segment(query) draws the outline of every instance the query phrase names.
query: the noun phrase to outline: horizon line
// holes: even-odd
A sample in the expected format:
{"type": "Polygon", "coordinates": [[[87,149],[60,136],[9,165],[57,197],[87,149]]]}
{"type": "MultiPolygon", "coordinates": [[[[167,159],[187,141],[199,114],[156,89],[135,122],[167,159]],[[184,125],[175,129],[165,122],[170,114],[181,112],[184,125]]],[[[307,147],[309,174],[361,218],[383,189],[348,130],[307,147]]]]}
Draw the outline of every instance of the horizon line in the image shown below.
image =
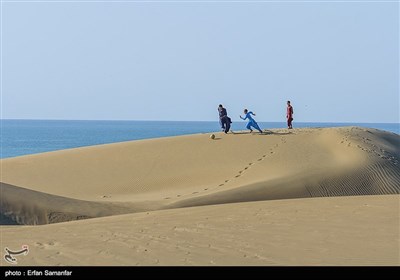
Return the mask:
{"type": "MultiPolygon", "coordinates": [[[[123,119],[44,119],[40,118],[36,119],[16,118],[1,118],[0,121],[6,120],[17,121],[111,121],[134,122],[218,122],[218,118],[217,120],[145,120],[123,119]]],[[[342,124],[396,124],[400,125],[400,121],[398,122],[360,122],[354,121],[356,122],[344,121],[335,122],[329,121],[299,121],[296,123],[313,123],[342,124]]],[[[265,123],[284,123],[287,121],[274,121],[276,120],[270,121],[258,120],[258,122],[265,123]]]]}

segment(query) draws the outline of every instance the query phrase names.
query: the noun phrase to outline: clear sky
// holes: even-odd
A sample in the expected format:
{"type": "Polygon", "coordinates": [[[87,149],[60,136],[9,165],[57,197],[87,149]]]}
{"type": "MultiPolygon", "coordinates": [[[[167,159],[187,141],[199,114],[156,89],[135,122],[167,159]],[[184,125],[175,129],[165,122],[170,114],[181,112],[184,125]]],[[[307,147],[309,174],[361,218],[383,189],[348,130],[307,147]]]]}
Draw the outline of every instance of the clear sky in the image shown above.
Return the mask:
{"type": "Polygon", "coordinates": [[[17,2],[11,0],[2,2],[2,118],[42,119],[163,120],[217,120],[217,105],[221,103],[227,107],[229,115],[236,120],[245,107],[255,112],[259,121],[285,121],[286,100],[291,100],[295,110],[294,121],[329,122],[399,122],[399,2],[388,1],[362,2],[341,1],[295,2],[184,2],[95,2],[74,3],[62,2],[17,2]]]}

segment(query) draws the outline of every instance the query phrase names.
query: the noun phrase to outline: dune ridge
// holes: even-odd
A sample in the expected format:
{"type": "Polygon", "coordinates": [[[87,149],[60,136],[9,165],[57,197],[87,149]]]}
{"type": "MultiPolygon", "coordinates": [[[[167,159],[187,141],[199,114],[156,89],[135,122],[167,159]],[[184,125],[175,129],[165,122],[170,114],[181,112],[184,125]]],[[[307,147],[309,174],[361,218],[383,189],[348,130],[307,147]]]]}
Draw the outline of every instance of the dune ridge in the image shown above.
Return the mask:
{"type": "MultiPolygon", "coordinates": [[[[202,134],[111,144],[46,153],[1,160],[1,246],[16,249],[24,244],[29,246],[29,255],[18,257],[18,265],[28,266],[109,265],[183,265],[263,265],[400,265],[400,136],[379,130],[354,127],[336,128],[308,128],[288,130],[268,130],[262,135],[239,132],[227,135],[216,132],[216,140],[211,140],[207,134],[202,134]]],[[[10,265],[1,258],[0,265],[10,265]]]]}
{"type": "Polygon", "coordinates": [[[353,127],[338,128],[317,128],[286,130],[267,130],[265,135],[238,133],[227,135],[216,133],[218,140],[210,140],[207,134],[202,134],[110,144],[20,157],[2,160],[1,214],[21,224],[43,224],[155,210],[209,205],[282,199],[340,196],[400,194],[399,135],[372,129],[353,127]]]}
{"type": "Polygon", "coordinates": [[[6,184],[1,183],[1,205],[3,217],[7,217],[18,224],[28,224],[32,225],[53,223],[92,218],[106,216],[122,214],[141,211],[131,206],[126,206],[109,202],[95,202],[85,201],[47,194],[6,184]]]}

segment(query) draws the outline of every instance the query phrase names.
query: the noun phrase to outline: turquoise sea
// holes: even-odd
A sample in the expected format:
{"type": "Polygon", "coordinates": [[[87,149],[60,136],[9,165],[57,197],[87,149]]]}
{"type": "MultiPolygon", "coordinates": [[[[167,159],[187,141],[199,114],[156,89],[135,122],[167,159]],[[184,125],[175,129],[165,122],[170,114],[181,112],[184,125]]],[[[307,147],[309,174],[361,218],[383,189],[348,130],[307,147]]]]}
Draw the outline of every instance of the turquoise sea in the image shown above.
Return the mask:
{"type": "MultiPolygon", "coordinates": [[[[87,121],[53,120],[1,120],[1,145],[0,158],[7,158],[25,155],[93,145],[135,140],[200,133],[216,132],[220,130],[218,121],[210,122],[156,121],[87,121]]],[[[323,127],[356,126],[375,128],[399,134],[399,123],[298,123],[294,122],[294,128],[305,127],[323,127]]],[[[282,122],[258,122],[262,129],[285,128],[286,124],[282,122]]],[[[245,126],[246,122],[235,122],[231,125],[233,130],[245,130],[245,126]]]]}

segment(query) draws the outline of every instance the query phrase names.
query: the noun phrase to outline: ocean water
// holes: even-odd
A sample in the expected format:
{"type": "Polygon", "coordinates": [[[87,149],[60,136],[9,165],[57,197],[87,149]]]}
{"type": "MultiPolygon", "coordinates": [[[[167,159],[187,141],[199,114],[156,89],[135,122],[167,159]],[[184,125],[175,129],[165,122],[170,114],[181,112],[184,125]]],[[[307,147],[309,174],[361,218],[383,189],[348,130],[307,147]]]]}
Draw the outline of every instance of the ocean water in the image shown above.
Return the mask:
{"type": "MultiPolygon", "coordinates": [[[[53,120],[1,120],[1,145],[0,158],[6,158],[79,147],[118,142],[189,134],[215,132],[220,130],[218,121],[212,122],[189,122],[155,121],[75,121],[53,120]]],[[[390,124],[370,123],[298,123],[294,122],[294,127],[323,127],[356,126],[375,128],[399,134],[400,130],[399,124],[395,123],[390,124]]],[[[286,128],[285,122],[259,122],[261,129],[280,128],[286,128]]],[[[246,123],[237,121],[232,124],[232,130],[244,130],[246,123]]]]}

